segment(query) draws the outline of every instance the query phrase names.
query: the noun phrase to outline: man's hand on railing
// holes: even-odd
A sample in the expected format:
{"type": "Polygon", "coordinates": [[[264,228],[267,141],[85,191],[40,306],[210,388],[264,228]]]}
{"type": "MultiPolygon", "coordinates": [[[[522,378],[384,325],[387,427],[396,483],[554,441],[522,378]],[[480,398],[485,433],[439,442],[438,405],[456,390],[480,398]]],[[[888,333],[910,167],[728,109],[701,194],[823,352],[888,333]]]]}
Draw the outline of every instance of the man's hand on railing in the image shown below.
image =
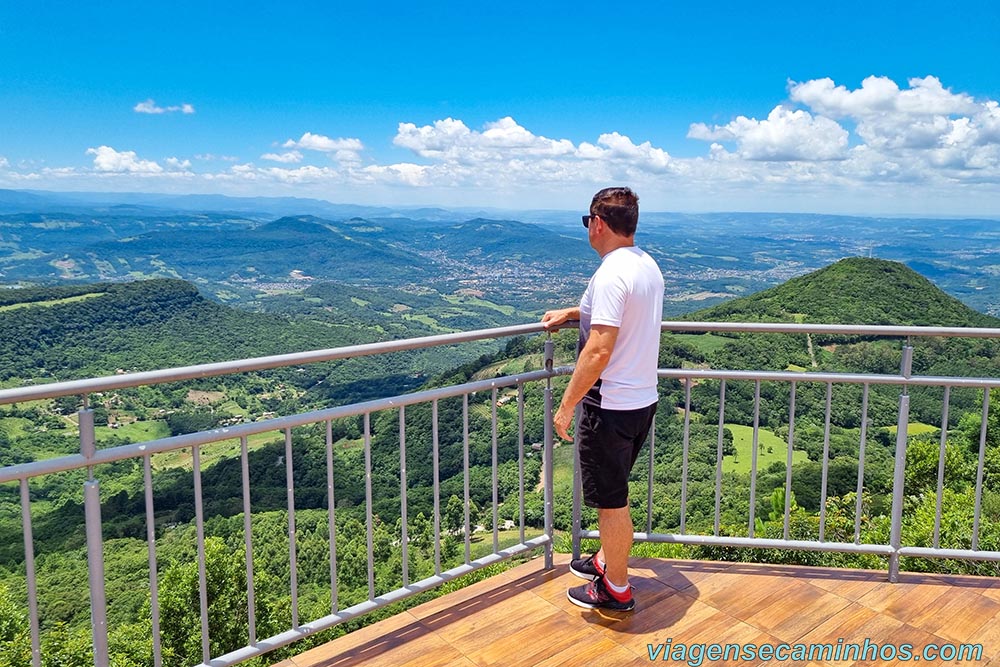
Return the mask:
{"type": "Polygon", "coordinates": [[[578,307],[573,307],[569,308],[559,309],[547,311],[542,317],[541,321],[545,329],[550,330],[558,330],[559,326],[571,320],[578,320],[580,316],[580,312],[578,307]]]}

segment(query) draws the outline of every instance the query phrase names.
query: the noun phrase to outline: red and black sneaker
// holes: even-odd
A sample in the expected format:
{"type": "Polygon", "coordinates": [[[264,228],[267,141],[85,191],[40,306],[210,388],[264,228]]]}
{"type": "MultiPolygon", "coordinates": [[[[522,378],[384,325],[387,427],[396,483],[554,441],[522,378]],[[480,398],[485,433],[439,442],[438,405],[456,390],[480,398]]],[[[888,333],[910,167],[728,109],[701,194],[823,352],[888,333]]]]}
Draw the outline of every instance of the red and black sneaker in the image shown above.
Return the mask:
{"type": "Polygon", "coordinates": [[[612,591],[606,586],[603,576],[599,576],[590,583],[580,587],[570,588],[567,592],[567,596],[570,602],[581,607],[591,609],[605,609],[615,611],[632,611],[636,605],[631,592],[631,585],[625,594],[618,594],[612,591]]]}
{"type": "Polygon", "coordinates": [[[570,564],[570,571],[575,575],[582,578],[591,580],[595,578],[604,576],[605,570],[600,564],[596,553],[588,557],[572,560],[570,564]]]}

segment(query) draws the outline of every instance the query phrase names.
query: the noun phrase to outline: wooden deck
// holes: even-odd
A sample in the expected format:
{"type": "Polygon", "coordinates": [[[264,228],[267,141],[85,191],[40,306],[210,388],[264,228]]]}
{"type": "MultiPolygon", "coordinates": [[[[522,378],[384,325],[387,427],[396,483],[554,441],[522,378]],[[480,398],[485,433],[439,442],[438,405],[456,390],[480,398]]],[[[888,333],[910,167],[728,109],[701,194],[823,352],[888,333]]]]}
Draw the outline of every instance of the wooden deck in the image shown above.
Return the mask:
{"type": "MultiPolygon", "coordinates": [[[[565,589],[584,582],[568,572],[568,556],[556,554],[556,570],[545,572],[540,559],[437,599],[279,663],[278,667],[416,666],[565,665],[571,667],[651,664],[648,648],[672,640],[672,644],[745,644],[846,643],[910,644],[918,651],[931,644],[983,644],[982,659],[961,665],[1000,665],[1000,579],[902,573],[900,583],[888,584],[885,572],[715,562],[633,559],[631,574],[638,606],[632,614],[605,613],[577,608],[566,600],[565,589]]],[[[821,662],[769,660],[714,662],[704,659],[703,664],[766,665],[790,664],[887,665],[894,661],[821,662]]],[[[668,664],[696,666],[694,662],[666,660],[668,664]]],[[[934,664],[958,664],[941,660],[934,664]]]]}

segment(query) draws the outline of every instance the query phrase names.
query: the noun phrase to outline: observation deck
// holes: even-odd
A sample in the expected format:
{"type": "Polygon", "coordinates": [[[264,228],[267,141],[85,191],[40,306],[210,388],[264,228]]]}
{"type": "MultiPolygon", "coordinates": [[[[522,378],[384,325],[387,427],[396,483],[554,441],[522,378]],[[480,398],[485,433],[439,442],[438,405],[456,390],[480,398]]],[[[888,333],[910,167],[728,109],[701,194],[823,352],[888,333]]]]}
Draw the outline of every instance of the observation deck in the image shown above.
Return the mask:
{"type": "MultiPolygon", "coordinates": [[[[105,568],[109,553],[108,516],[135,500],[145,539],[148,609],[149,663],[223,667],[261,658],[288,667],[370,664],[629,664],[682,644],[848,644],[869,641],[882,646],[981,645],[981,653],[955,655],[985,665],[1000,653],[1000,589],[995,578],[931,572],[946,560],[992,576],[1000,559],[987,453],[994,446],[989,399],[1000,378],[913,374],[913,342],[1000,338],[1000,329],[697,322],[663,322],[663,331],[746,336],[824,336],[844,340],[899,340],[899,373],[806,372],[796,369],[661,368],[661,413],[631,484],[637,547],[633,573],[638,609],[627,617],[578,609],[565,600],[565,588],[582,583],[566,571],[567,560],[598,536],[593,515],[582,506],[571,446],[557,447],[551,425],[554,387],[573,367],[556,365],[552,337],[543,342],[539,368],[367,401],[278,416],[144,442],[100,447],[91,400],[119,391],[422,349],[545,333],[535,324],[0,390],[0,405],[80,395],[80,453],[0,468],[0,490],[16,484],[22,522],[25,614],[32,667],[43,666],[47,610],[38,587],[39,550],[32,518],[38,481],[59,474],[82,485],[78,511],[86,548],[93,665],[108,667],[121,643],[105,568]],[[197,581],[190,600],[198,629],[180,638],[161,590],[165,566],[158,560],[166,536],[188,538],[197,581]],[[163,456],[186,456],[194,529],[185,533],[157,518],[166,496],[152,475],[163,456]],[[978,421],[974,466],[961,499],[955,500],[948,452],[955,421],[953,402],[978,421]],[[930,474],[906,456],[912,439],[911,392],[917,392],[924,414],[935,400],[940,433],[930,474]],[[283,541],[263,537],[254,517],[264,503],[260,491],[275,469],[283,473],[283,541]],[[802,425],[808,420],[819,450],[808,482],[800,476],[802,425]],[[743,559],[809,563],[809,555],[843,555],[850,569],[735,562],[743,559]],[[762,419],[785,433],[782,460],[765,462],[762,419]],[[753,443],[736,469],[727,434],[735,422],[749,433],[753,443]],[[392,616],[328,643],[320,633],[389,611],[392,616]],[[263,468],[253,457],[261,437],[283,441],[278,460],[263,468]],[[492,575],[469,586],[411,607],[458,578],[492,575]],[[349,466],[337,435],[345,422],[357,431],[349,466]],[[215,478],[224,463],[239,490],[230,494],[215,478]],[[849,467],[831,451],[856,436],[849,467]],[[261,571],[263,554],[283,553],[280,569],[261,571]],[[230,521],[224,541],[220,517],[242,520],[237,548],[230,521]],[[217,575],[234,557],[242,563],[221,584],[217,575]],[[815,513],[797,506],[795,492],[813,497],[815,513]],[[873,486],[884,485],[879,512],[871,508],[873,486]],[[504,572],[503,561],[537,557],[504,572]],[[126,498],[114,504],[103,480],[126,498]],[[910,519],[930,513],[925,531],[910,519]],[[673,559],[646,557],[656,547],[673,559]],[[239,601],[238,608],[219,606],[222,599],[239,601]],[[195,659],[177,657],[196,645],[195,659]],[[892,425],[882,423],[891,402],[892,425]],[[265,597],[280,587],[280,601],[265,597]]],[[[801,663],[867,663],[819,652],[801,663]]],[[[746,664],[772,662],[760,654],[746,664]]]]}
{"type": "Polygon", "coordinates": [[[904,572],[897,583],[886,582],[884,572],[782,565],[633,558],[630,572],[638,607],[630,614],[584,610],[566,601],[565,590],[582,582],[568,571],[569,555],[558,554],[555,570],[544,570],[534,561],[414,608],[278,663],[275,667],[334,667],[415,665],[480,666],[631,665],[663,663],[663,645],[670,641],[670,651],[684,650],[688,659],[667,660],[676,664],[759,664],[860,665],[901,663],[899,649],[907,644],[925,662],[961,664],[995,664],[1000,655],[1000,581],[991,578],[904,572]],[[751,646],[790,651],[800,645],[813,659],[733,659],[734,652],[751,646]],[[704,652],[713,643],[723,655],[728,645],[731,659],[710,660],[704,652]],[[870,646],[867,660],[862,657],[866,639],[870,646]],[[926,660],[922,651],[935,646],[926,660]]]}

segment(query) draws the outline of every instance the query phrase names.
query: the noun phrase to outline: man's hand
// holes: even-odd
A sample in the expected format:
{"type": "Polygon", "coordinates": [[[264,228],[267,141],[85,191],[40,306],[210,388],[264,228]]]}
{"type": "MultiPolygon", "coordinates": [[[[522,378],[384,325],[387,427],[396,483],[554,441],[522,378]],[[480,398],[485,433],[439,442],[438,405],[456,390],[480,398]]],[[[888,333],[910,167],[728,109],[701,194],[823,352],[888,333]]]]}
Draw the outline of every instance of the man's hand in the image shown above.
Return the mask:
{"type": "Polygon", "coordinates": [[[567,308],[548,311],[542,316],[541,321],[545,329],[555,328],[569,320],[574,319],[579,319],[579,307],[567,308]]]}
{"type": "Polygon", "coordinates": [[[572,441],[573,437],[569,433],[568,429],[574,420],[575,414],[575,409],[561,404],[553,418],[553,423],[556,433],[563,439],[567,441],[572,441]]]}

